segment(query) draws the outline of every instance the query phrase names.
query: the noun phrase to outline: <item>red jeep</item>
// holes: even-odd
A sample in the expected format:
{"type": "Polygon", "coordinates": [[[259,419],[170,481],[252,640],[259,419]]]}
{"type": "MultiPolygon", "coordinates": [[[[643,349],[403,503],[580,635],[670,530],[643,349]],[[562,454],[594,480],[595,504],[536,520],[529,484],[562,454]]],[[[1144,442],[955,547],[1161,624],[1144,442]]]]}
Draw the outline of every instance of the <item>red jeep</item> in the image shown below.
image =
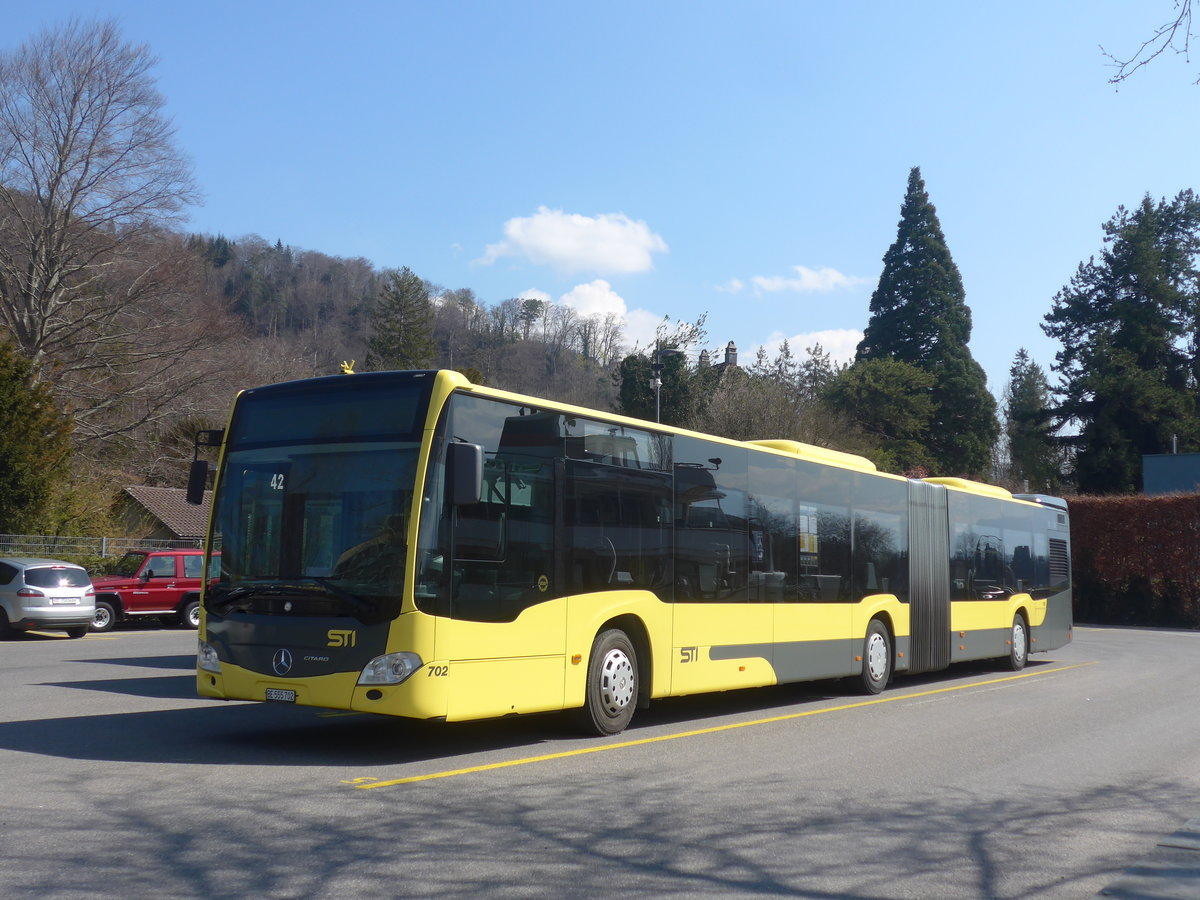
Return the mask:
{"type": "MultiPolygon", "coordinates": [[[[204,561],[203,551],[198,548],[154,551],[129,551],[118,563],[112,575],[92,578],[95,591],[95,616],[91,625],[92,632],[110,631],[117,622],[148,616],[158,617],[165,623],[182,625],[195,629],[199,623],[199,603],[204,561]]],[[[219,555],[214,555],[210,564],[210,579],[216,577],[219,567],[219,555]]]]}

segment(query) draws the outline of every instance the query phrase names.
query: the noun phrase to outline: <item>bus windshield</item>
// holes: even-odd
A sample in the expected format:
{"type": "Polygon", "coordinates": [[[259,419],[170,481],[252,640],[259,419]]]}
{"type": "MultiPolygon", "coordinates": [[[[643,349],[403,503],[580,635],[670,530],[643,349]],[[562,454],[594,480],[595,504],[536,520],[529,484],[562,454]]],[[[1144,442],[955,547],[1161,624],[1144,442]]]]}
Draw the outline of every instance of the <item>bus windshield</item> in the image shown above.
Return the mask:
{"type": "Polygon", "coordinates": [[[208,611],[221,616],[239,613],[271,615],[352,616],[367,624],[385,621],[399,614],[405,573],[406,542],[426,396],[425,384],[391,383],[387,391],[374,390],[371,378],[345,376],[329,384],[329,393],[303,397],[303,410],[288,408],[302,401],[282,391],[247,392],[238,403],[218,484],[212,547],[221,551],[219,581],[207,592],[208,611]]]}

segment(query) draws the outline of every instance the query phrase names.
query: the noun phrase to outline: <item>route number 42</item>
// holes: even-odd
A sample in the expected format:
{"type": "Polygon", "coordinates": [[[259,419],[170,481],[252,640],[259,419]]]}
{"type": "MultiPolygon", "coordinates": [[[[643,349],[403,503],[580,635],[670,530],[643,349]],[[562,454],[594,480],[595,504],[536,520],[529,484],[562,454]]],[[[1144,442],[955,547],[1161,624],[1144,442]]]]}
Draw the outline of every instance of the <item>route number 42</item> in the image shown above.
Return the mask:
{"type": "Polygon", "coordinates": [[[269,483],[271,489],[279,491],[283,491],[285,487],[285,475],[282,473],[276,473],[271,476],[269,483]]]}

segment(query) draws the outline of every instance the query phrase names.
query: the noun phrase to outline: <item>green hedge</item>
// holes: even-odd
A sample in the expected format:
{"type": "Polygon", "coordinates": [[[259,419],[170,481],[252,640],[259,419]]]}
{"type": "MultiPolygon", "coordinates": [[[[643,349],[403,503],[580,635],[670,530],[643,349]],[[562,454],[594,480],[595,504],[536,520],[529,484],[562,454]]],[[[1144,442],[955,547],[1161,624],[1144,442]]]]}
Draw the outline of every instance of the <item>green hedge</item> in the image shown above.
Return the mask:
{"type": "Polygon", "coordinates": [[[1069,498],[1072,539],[1072,558],[1076,621],[1087,623],[1200,628],[1200,493],[1187,495],[1078,497],[1069,498]]]}

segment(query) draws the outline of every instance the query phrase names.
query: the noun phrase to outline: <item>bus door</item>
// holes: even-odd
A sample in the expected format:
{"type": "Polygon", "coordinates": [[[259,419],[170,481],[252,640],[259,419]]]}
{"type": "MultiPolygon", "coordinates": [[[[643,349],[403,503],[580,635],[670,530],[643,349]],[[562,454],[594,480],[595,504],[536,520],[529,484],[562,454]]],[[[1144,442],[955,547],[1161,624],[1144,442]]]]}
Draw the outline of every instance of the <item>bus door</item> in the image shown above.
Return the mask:
{"type": "Polygon", "coordinates": [[[853,672],[853,658],[862,640],[852,640],[851,545],[851,472],[803,461],[762,454],[752,458],[750,468],[752,531],[762,529],[766,554],[762,563],[772,573],[764,576],[769,582],[783,577],[780,589],[772,585],[771,596],[774,612],[774,665],[779,683],[847,675],[853,672]]]}
{"type": "Polygon", "coordinates": [[[761,536],[752,535],[748,519],[747,480],[747,451],[688,437],[676,437],[674,445],[674,521],[675,551],[672,659],[672,694],[681,694],[772,684],[776,681],[773,665],[773,606],[769,603],[768,574],[759,566],[756,577],[751,579],[753,546],[762,547],[761,536]]]}
{"type": "Polygon", "coordinates": [[[483,489],[478,503],[447,507],[445,527],[450,559],[445,572],[449,615],[437,622],[436,655],[449,667],[449,720],[562,709],[564,692],[565,604],[551,601],[556,595],[554,564],[554,458],[528,446],[512,453],[502,438],[505,417],[522,418],[514,407],[482,398],[457,396],[455,412],[463,419],[469,411],[473,429],[458,425],[455,429],[478,436],[485,452],[483,489]],[[494,432],[485,427],[494,420],[494,432]]]}

